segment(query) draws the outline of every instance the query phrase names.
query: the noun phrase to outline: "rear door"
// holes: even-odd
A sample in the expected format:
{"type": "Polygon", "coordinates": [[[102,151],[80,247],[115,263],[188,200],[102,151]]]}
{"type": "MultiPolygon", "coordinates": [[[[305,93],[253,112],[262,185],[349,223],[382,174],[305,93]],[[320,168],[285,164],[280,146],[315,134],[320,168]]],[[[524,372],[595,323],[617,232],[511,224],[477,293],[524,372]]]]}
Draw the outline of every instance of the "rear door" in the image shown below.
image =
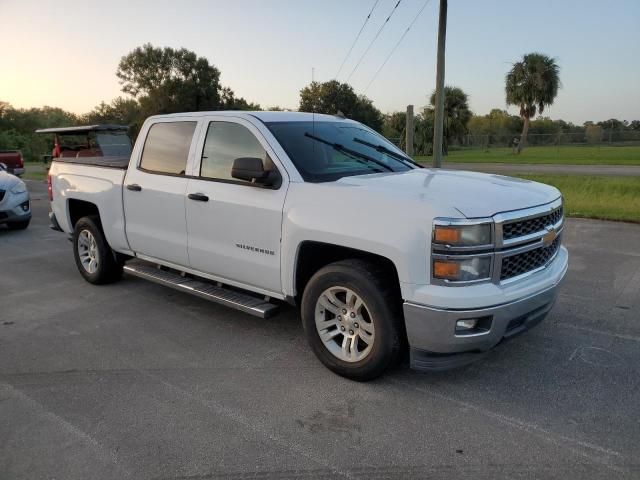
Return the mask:
{"type": "Polygon", "coordinates": [[[133,152],[139,156],[137,164],[131,164],[125,178],[123,194],[127,239],[132,250],[136,253],[182,266],[189,266],[187,248],[187,231],[185,215],[185,199],[188,180],[186,174],[189,158],[193,156],[192,140],[197,126],[197,121],[185,121],[172,119],[158,121],[149,127],[141,153],[133,152]]]}
{"type": "Polygon", "coordinates": [[[281,292],[280,266],[282,214],[288,180],[286,173],[277,160],[275,154],[259,130],[247,120],[228,116],[211,116],[202,126],[202,133],[197,149],[193,172],[188,184],[186,206],[188,234],[188,253],[192,268],[239,284],[251,286],[269,292],[281,292]],[[234,159],[244,157],[262,158],[265,169],[277,169],[283,180],[279,188],[265,188],[258,185],[232,178],[231,169],[234,159]]]}

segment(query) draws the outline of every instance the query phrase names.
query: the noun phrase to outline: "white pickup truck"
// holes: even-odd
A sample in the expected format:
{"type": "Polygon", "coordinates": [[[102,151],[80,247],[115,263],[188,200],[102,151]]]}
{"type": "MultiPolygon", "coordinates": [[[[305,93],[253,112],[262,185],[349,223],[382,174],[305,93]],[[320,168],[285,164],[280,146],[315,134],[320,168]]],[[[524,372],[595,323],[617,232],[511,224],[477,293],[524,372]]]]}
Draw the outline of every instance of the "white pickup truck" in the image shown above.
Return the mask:
{"type": "Polygon", "coordinates": [[[445,369],[469,363],[505,339],[516,335],[542,320],[551,309],[568,264],[568,253],[561,243],[564,222],[562,196],[557,189],[543,184],[495,175],[421,168],[390,142],[362,124],[336,116],[286,112],[198,112],[151,117],[144,123],[129,159],[55,158],[49,173],[52,227],[71,235],[77,267],[87,281],[98,284],[119,280],[123,271],[263,317],[275,314],[283,301],[298,306],[310,348],[328,368],[346,377],[361,380],[375,378],[407,351],[413,369],[445,369]]]}

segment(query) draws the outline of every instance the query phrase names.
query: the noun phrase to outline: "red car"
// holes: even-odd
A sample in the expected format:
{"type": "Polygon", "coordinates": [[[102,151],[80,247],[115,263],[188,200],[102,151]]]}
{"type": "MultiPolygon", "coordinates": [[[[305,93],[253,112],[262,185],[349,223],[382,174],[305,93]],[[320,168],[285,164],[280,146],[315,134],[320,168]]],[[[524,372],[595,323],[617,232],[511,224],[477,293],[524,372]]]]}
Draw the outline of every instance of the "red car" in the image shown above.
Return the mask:
{"type": "Polygon", "coordinates": [[[25,172],[24,165],[24,160],[20,151],[18,150],[0,150],[0,163],[4,164],[8,172],[17,176],[21,176],[25,172]]]}

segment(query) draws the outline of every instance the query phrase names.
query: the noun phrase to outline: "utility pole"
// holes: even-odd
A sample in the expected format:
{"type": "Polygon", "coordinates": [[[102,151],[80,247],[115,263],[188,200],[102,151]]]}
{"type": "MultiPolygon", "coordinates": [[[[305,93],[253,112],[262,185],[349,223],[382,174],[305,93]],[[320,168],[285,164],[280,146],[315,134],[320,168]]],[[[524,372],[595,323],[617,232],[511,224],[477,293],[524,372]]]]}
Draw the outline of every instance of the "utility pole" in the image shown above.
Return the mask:
{"type": "Polygon", "coordinates": [[[447,0],[440,0],[438,37],[437,50],[436,91],[435,104],[434,132],[433,149],[433,164],[434,168],[439,168],[442,164],[444,109],[444,88],[445,66],[445,52],[446,34],[447,12],[447,0]]]}
{"type": "Polygon", "coordinates": [[[613,118],[610,122],[609,142],[610,145],[612,142],[613,123],[613,118]]]}
{"type": "Polygon", "coordinates": [[[406,126],[405,131],[406,135],[405,142],[405,151],[408,156],[413,156],[414,152],[414,116],[413,105],[408,105],[406,112],[406,126]]]}

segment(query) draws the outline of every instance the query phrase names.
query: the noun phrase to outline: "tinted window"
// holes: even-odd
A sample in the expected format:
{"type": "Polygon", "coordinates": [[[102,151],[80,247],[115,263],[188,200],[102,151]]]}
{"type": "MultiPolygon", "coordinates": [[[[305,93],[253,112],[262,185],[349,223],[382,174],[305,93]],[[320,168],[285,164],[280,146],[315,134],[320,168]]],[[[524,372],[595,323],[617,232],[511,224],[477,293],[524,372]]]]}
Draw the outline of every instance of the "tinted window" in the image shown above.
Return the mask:
{"type": "Polygon", "coordinates": [[[197,122],[167,122],[167,123],[155,123],[149,130],[145,143],[140,164],[141,168],[154,172],[176,174],[185,174],[188,155],[193,135],[197,122]]]}
{"type": "MultiPolygon", "coordinates": [[[[254,135],[245,127],[236,123],[224,122],[210,122],[205,141],[202,158],[200,175],[207,178],[238,181],[231,176],[232,165],[235,159],[245,157],[261,158],[265,162],[266,152],[254,135]]],[[[265,169],[270,168],[265,165],[265,169]]]]}
{"type": "Polygon", "coordinates": [[[383,137],[358,123],[341,121],[333,122],[321,122],[272,122],[266,124],[288,155],[304,179],[309,182],[335,181],[341,177],[386,172],[401,172],[417,167],[405,154],[383,137]]]}
{"type": "Polygon", "coordinates": [[[104,156],[130,156],[132,148],[131,145],[131,141],[125,131],[108,131],[104,132],[98,132],[96,135],[97,142],[104,156]]]}

